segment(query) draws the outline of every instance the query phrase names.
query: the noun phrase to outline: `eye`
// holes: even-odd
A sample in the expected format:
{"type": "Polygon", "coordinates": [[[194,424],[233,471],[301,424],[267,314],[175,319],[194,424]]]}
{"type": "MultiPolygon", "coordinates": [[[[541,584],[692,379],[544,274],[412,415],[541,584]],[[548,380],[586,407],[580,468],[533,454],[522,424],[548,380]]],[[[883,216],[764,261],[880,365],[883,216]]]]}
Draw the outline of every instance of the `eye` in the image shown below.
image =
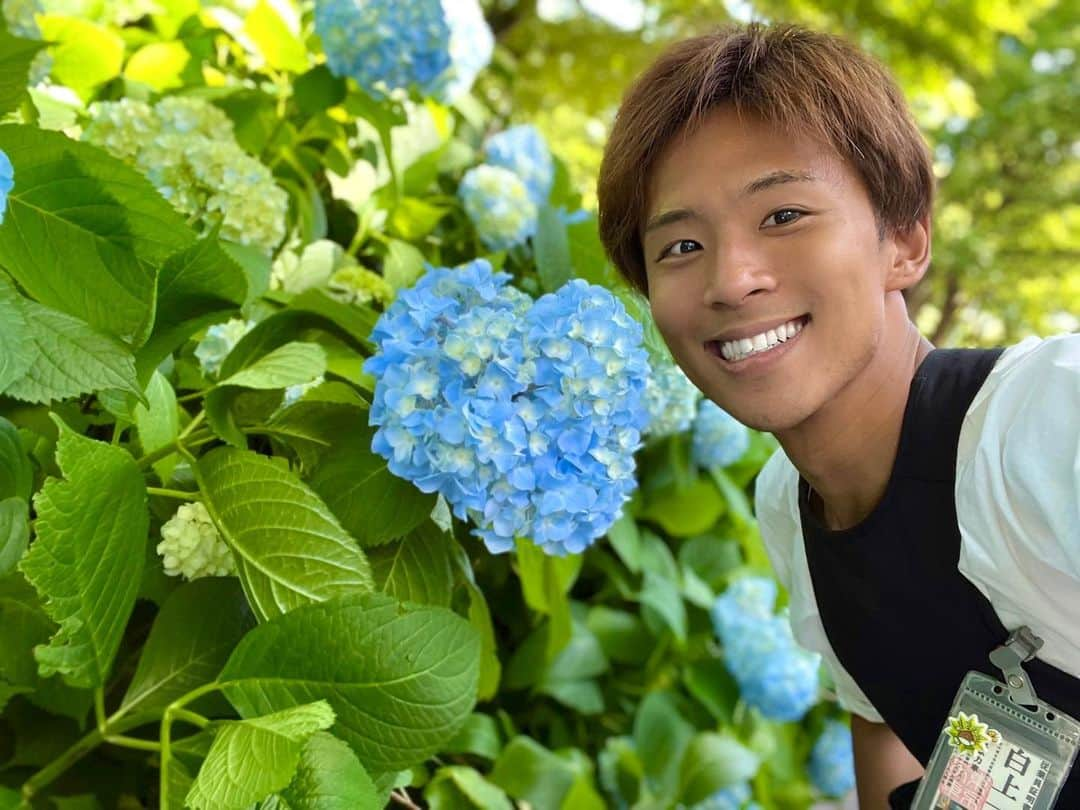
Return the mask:
{"type": "Polygon", "coordinates": [[[662,259],[669,255],[676,256],[686,255],[687,253],[691,252],[692,248],[687,246],[701,246],[696,241],[684,239],[685,240],[679,240],[669,245],[663,249],[658,257],[658,260],[662,259]]]}
{"type": "Polygon", "coordinates": [[[771,214],[764,220],[763,224],[775,218],[775,225],[785,225],[798,220],[805,213],[794,209],[779,209],[771,214]]]}

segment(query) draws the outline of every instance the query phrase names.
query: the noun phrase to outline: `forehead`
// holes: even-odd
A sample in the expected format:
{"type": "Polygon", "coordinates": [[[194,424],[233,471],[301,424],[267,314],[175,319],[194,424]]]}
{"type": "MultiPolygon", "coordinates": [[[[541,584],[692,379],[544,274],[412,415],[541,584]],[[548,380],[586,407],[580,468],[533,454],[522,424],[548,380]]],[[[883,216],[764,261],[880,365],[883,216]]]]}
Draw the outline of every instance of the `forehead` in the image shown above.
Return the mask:
{"type": "Polygon", "coordinates": [[[665,208],[689,204],[702,194],[734,198],[756,179],[772,172],[804,173],[817,177],[821,184],[837,188],[853,178],[853,173],[832,148],[809,136],[789,133],[751,113],[737,114],[731,105],[722,105],[710,111],[698,128],[676,134],[665,146],[652,168],[648,180],[645,220],[665,208]]]}

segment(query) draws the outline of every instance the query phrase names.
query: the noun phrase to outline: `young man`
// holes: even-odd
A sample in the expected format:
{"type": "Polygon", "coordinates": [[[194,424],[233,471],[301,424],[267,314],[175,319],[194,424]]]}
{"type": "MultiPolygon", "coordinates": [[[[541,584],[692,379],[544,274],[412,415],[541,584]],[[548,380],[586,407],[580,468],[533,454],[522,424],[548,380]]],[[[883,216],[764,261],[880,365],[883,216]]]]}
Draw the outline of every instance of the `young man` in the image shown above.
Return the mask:
{"type": "MultiPolygon", "coordinates": [[[[782,448],[762,471],[755,494],[761,531],[778,576],[789,591],[792,628],[802,645],[820,652],[835,681],[840,704],[852,711],[860,807],[908,807],[965,672],[976,669],[1001,678],[988,656],[1017,626],[1028,625],[1045,643],[1037,658],[1024,665],[1038,697],[1080,718],[1080,336],[1027,340],[1004,351],[935,350],[910,321],[901,292],[920,280],[930,264],[933,176],[927,149],[894,82],[876,61],[839,38],[791,26],[749,25],[677,43],[648,69],[626,95],[608,143],[598,187],[601,237],[618,270],[648,298],[658,328],[682,369],[707,396],[748,426],[775,434],[782,448]]],[[[1058,807],[1080,807],[1079,768],[1059,798],[1058,807]]]]}

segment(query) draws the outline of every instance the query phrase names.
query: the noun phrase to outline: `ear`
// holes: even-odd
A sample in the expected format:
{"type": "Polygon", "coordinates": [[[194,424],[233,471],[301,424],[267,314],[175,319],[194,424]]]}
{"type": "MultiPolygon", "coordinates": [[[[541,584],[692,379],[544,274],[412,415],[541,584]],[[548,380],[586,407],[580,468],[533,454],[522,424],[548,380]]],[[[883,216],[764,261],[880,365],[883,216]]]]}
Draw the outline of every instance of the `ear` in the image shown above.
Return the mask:
{"type": "Polygon", "coordinates": [[[887,238],[892,243],[893,249],[892,265],[889,269],[886,281],[888,290],[903,290],[911,287],[922,279],[928,269],[931,257],[931,224],[929,212],[903,231],[899,231],[887,238]]]}

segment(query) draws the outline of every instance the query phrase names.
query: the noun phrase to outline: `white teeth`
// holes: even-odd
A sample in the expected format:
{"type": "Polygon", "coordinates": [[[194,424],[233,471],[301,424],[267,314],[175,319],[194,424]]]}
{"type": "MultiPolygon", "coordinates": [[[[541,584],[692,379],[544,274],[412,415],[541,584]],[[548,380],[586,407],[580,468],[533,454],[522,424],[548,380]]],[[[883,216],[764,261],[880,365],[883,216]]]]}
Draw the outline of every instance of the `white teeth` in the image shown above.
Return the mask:
{"type": "Polygon", "coordinates": [[[790,339],[800,332],[803,326],[802,322],[796,319],[749,338],[744,338],[723,342],[720,346],[720,355],[730,362],[737,362],[752,354],[767,350],[775,346],[779,343],[790,339]]]}

